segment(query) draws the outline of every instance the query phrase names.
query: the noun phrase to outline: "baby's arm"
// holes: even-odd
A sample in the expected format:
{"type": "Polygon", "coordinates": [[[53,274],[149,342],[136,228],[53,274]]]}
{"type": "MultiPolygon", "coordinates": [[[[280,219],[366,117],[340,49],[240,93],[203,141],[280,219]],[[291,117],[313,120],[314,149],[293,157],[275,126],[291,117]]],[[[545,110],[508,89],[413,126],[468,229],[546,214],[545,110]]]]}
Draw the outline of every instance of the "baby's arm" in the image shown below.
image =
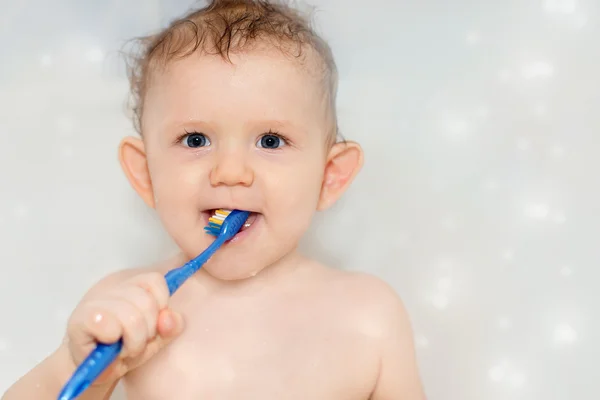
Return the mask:
{"type": "MultiPolygon", "coordinates": [[[[21,400],[25,399],[48,400],[55,400],[63,385],[74,371],[75,366],[65,345],[61,346],[53,353],[30,371],[9,388],[7,392],[3,395],[2,400],[21,400]]],[[[92,387],[85,393],[81,396],[81,400],[108,400],[116,385],[116,383],[109,385],[92,387]]]]}
{"type": "MultiPolygon", "coordinates": [[[[10,387],[7,392],[3,395],[2,400],[21,400],[25,399],[48,400],[56,400],[57,395],[76,368],[67,344],[65,340],[55,351],[10,387]]],[[[107,276],[95,285],[87,292],[82,301],[89,299],[129,277],[133,273],[129,271],[124,271],[107,276]]],[[[118,382],[112,382],[106,385],[93,385],[81,396],[80,400],[108,400],[118,382]]]]}
{"type": "Polygon", "coordinates": [[[406,311],[401,301],[391,288],[383,288],[376,297],[381,302],[380,306],[383,311],[380,317],[384,328],[381,345],[381,358],[379,374],[375,389],[370,400],[426,400],[418,370],[411,325],[406,311]]]}

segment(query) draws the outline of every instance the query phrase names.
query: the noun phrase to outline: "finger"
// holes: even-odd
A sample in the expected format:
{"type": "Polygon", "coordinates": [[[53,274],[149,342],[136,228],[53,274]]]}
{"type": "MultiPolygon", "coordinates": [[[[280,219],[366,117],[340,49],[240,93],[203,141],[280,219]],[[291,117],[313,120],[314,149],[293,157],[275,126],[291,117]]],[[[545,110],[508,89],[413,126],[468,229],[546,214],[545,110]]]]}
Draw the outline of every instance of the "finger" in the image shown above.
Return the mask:
{"type": "Polygon", "coordinates": [[[110,306],[103,302],[97,301],[83,304],[74,311],[69,321],[67,332],[69,339],[69,347],[74,358],[77,363],[81,362],[95,346],[97,342],[108,343],[117,342],[122,335],[122,327],[116,315],[111,311],[110,306]]]}
{"type": "Polygon", "coordinates": [[[142,355],[135,360],[132,361],[132,366],[141,364],[158,353],[162,349],[174,340],[184,329],[184,321],[182,315],[171,310],[166,309],[160,312],[158,327],[159,333],[162,332],[148,343],[145,350],[142,355]]]}
{"type": "Polygon", "coordinates": [[[122,327],[123,349],[119,358],[133,357],[142,352],[149,338],[145,318],[141,312],[133,305],[127,301],[120,299],[106,300],[106,303],[110,305],[113,312],[122,327]]]}
{"type": "Polygon", "coordinates": [[[163,275],[159,273],[149,273],[145,274],[142,274],[132,278],[131,282],[151,293],[158,304],[159,310],[167,307],[170,295],[166,281],[163,275]]]}
{"type": "Polygon", "coordinates": [[[107,343],[113,342],[119,339],[122,333],[119,321],[109,302],[103,301],[97,301],[84,304],[74,312],[70,329],[81,329],[87,334],[93,336],[91,340],[107,343]]]}
{"type": "Polygon", "coordinates": [[[157,325],[157,329],[158,333],[162,338],[167,339],[172,338],[176,336],[183,331],[184,325],[184,320],[181,314],[176,312],[171,309],[165,309],[160,312],[158,318],[157,325]]]}
{"type": "Polygon", "coordinates": [[[114,361],[99,375],[93,383],[95,385],[103,385],[107,383],[112,382],[119,378],[124,374],[122,370],[123,370],[123,364],[119,361],[114,361]]]}
{"type": "Polygon", "coordinates": [[[158,303],[153,295],[146,290],[138,286],[130,285],[130,286],[113,295],[117,298],[128,302],[141,312],[145,320],[146,326],[147,338],[153,338],[156,334],[156,328],[159,309],[158,303]]]}

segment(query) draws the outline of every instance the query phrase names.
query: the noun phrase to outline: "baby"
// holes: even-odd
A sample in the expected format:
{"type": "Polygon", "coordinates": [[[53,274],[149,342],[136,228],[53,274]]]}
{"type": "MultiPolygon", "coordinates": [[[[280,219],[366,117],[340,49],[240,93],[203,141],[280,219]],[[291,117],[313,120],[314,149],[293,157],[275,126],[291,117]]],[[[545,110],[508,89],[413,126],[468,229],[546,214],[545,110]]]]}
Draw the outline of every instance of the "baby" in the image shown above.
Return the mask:
{"type": "Polygon", "coordinates": [[[401,301],[389,286],[370,275],[329,268],[302,256],[296,248],[316,212],[327,209],[340,198],[362,166],[362,148],[354,142],[338,141],[335,109],[336,69],[329,46],[312,31],[307,20],[289,7],[264,1],[216,0],[172,23],[165,31],[140,40],[142,51],[130,70],[136,123],[141,137],[126,137],[118,148],[121,165],[132,186],[148,206],[153,208],[181,251],[176,257],[150,267],[121,271],[103,279],[86,294],[70,316],[65,339],[51,355],[13,385],[2,398],[6,400],[54,400],[75,369],[98,342],[112,342],[124,337],[124,349],[119,358],[79,399],[108,399],[120,381],[129,400],[271,399],[310,400],[424,400],[424,395],[415,359],[411,327],[401,301]],[[163,274],[200,254],[214,239],[203,230],[215,208],[251,210],[247,226],[170,298],[163,274]]]}

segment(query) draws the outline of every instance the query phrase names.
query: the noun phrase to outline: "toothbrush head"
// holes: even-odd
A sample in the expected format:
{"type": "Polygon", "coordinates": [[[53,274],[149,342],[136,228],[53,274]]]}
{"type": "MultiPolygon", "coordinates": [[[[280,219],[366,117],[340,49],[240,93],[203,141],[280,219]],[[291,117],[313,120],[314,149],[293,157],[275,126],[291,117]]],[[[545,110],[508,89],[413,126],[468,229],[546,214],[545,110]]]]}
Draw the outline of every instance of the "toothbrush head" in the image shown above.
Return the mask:
{"type": "Polygon", "coordinates": [[[238,210],[230,210],[218,209],[209,220],[209,224],[204,228],[207,233],[217,237],[223,237],[225,241],[232,239],[240,230],[250,215],[250,212],[238,210]]]}

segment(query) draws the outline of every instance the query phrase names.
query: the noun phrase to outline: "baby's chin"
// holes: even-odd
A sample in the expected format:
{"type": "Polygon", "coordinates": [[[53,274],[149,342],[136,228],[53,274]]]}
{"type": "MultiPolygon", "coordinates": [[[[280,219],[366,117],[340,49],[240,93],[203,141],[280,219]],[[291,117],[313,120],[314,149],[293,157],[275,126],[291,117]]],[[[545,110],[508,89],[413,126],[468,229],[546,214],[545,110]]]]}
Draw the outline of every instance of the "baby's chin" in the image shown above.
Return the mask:
{"type": "Polygon", "coordinates": [[[203,268],[205,272],[213,278],[222,281],[227,281],[229,282],[246,280],[254,277],[261,272],[264,267],[258,267],[254,269],[248,268],[248,265],[234,265],[230,264],[226,265],[220,265],[217,263],[212,264],[207,262],[207,265],[203,268]]]}
{"type": "MultiPolygon", "coordinates": [[[[213,278],[224,281],[233,281],[246,279],[254,277],[264,269],[266,264],[260,255],[251,249],[245,248],[244,247],[226,243],[200,268],[213,278]]],[[[198,256],[209,244],[213,240],[209,239],[204,243],[195,243],[190,246],[186,246],[180,247],[186,259],[190,260],[198,256]]]]}

